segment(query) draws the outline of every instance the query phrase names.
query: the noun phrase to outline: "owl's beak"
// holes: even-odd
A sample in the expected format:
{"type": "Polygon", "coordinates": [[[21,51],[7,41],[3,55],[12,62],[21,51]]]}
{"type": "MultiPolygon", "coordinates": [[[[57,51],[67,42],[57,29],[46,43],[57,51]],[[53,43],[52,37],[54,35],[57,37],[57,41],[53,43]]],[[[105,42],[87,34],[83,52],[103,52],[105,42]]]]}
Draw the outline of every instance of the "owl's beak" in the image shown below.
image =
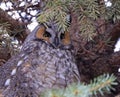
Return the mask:
{"type": "Polygon", "coordinates": [[[59,38],[57,37],[55,37],[53,44],[54,47],[57,48],[59,47],[60,41],[59,43],[59,38]]]}

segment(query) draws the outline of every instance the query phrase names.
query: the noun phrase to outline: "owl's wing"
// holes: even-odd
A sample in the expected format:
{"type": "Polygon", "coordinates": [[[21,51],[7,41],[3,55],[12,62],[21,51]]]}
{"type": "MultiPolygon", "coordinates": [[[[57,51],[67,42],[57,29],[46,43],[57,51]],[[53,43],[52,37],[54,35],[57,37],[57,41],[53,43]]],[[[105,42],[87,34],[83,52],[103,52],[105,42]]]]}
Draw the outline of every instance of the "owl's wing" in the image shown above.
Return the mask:
{"type": "Polygon", "coordinates": [[[9,77],[5,82],[6,86],[8,83],[8,87],[7,85],[3,92],[4,96],[5,97],[37,97],[35,92],[34,94],[33,92],[34,90],[31,86],[31,79],[28,78],[30,78],[28,73],[26,72],[30,72],[29,69],[29,68],[33,67],[31,65],[31,60],[29,59],[25,59],[28,60],[28,61],[19,60],[17,63],[17,65],[20,65],[20,67],[16,69],[16,68],[12,70],[11,74],[13,75],[10,80],[10,83],[9,81],[9,77]],[[15,74],[14,70],[18,70],[17,71],[15,74]],[[25,75],[28,74],[28,76],[25,75]]]}
{"type": "Polygon", "coordinates": [[[14,56],[7,61],[4,65],[0,66],[0,88],[4,88],[5,82],[11,75],[11,71],[14,70],[12,69],[16,67],[17,60],[18,62],[20,58],[19,55],[15,55],[17,56],[14,56]]]}
{"type": "Polygon", "coordinates": [[[35,47],[36,49],[36,44],[31,41],[32,42],[30,42],[26,45],[25,45],[23,50],[19,53],[8,60],[4,65],[0,66],[0,89],[4,88],[6,85],[7,87],[7,85],[9,82],[10,81],[6,79],[10,79],[12,75],[16,72],[16,69],[15,68],[19,67],[19,64],[23,62],[21,61],[25,61],[24,60],[23,58],[27,58],[25,57],[27,56],[33,52],[34,52],[35,47]]]}
{"type": "Polygon", "coordinates": [[[10,60],[2,67],[4,72],[7,72],[1,74],[1,78],[3,78],[2,83],[1,87],[2,86],[6,87],[5,88],[3,92],[4,96],[7,97],[37,97],[37,93],[33,93],[33,91],[35,92],[31,83],[32,80],[33,82],[33,78],[31,78],[32,72],[33,69],[38,67],[34,63],[33,59],[36,59],[37,57],[37,53],[39,48],[37,48],[37,46],[29,42],[28,46],[24,47],[24,48],[18,55],[14,57],[10,60]],[[10,71],[5,71],[8,69],[10,71]],[[9,67],[9,68],[7,67],[8,65],[9,67]],[[18,58],[15,58],[16,57],[18,58]]]}

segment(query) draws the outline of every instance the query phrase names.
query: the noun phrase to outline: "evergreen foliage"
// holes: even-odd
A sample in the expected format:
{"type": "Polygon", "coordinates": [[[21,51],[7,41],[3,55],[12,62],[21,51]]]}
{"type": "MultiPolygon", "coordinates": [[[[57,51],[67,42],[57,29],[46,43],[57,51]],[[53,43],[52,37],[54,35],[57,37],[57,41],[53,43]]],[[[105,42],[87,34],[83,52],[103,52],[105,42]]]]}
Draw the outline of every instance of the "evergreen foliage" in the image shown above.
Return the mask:
{"type": "MultiPolygon", "coordinates": [[[[109,20],[112,20],[114,22],[118,21],[120,18],[120,0],[108,0],[113,4],[110,6],[106,6],[106,2],[105,4],[104,0],[40,0],[45,3],[42,4],[44,4],[43,9],[38,16],[38,20],[40,23],[44,23],[52,21],[54,18],[54,20],[58,26],[58,29],[63,31],[68,30],[68,26],[70,25],[70,21],[68,18],[69,14],[72,12],[76,14],[77,16],[78,22],[80,26],[79,28],[80,30],[80,35],[86,40],[92,40],[93,38],[96,34],[96,29],[99,27],[95,25],[97,20],[101,18],[107,22],[109,22],[109,20]],[[98,1],[103,1],[102,3],[98,1]]],[[[112,88],[114,91],[113,85],[117,85],[116,81],[115,83],[116,78],[115,76],[107,74],[105,74],[103,75],[98,77],[91,81],[89,85],[81,84],[83,83],[77,84],[73,84],[69,86],[64,90],[60,89],[56,90],[50,90],[43,94],[42,97],[87,97],[91,96],[96,95],[99,93],[102,95],[104,95],[104,91],[105,92],[109,93],[112,88]]],[[[6,23],[2,24],[0,22],[0,35],[2,35],[3,33],[7,33],[11,32],[6,29],[7,28],[9,27],[9,24],[6,23]]],[[[10,36],[9,38],[3,39],[1,40],[8,41],[8,40],[10,41],[6,43],[11,43],[12,40],[10,36]]],[[[0,47],[2,45],[3,45],[1,41],[0,47]]],[[[4,1],[6,0],[2,0],[4,1]]]]}
{"type": "Polygon", "coordinates": [[[55,19],[55,21],[58,25],[59,31],[61,28],[65,31],[67,29],[69,22],[66,18],[69,13],[74,12],[77,16],[79,22],[80,28],[80,35],[84,38],[82,39],[88,40],[88,41],[93,39],[93,38],[96,34],[96,30],[98,26],[95,25],[95,22],[99,19],[101,18],[109,22],[109,20],[113,20],[115,21],[120,18],[119,16],[120,14],[120,9],[119,4],[120,6],[120,1],[118,0],[115,1],[113,0],[108,1],[111,2],[112,5],[110,6],[106,6],[106,2],[102,0],[46,0],[45,7],[43,7],[43,11],[39,14],[38,19],[38,20],[40,23],[44,23],[49,21],[53,19],[55,19]]]}
{"type": "Polygon", "coordinates": [[[13,55],[17,53],[18,51],[19,53],[20,47],[19,49],[20,45],[15,41],[14,37],[10,36],[10,34],[12,31],[10,29],[10,24],[6,22],[4,23],[0,23],[0,48],[7,49],[11,56],[12,55],[13,55]]]}
{"type": "Polygon", "coordinates": [[[55,20],[54,21],[58,26],[58,30],[63,30],[63,31],[67,30],[67,28],[69,24],[69,20],[67,19],[67,15],[69,14],[67,14],[69,10],[68,11],[67,2],[65,0],[61,1],[63,0],[50,0],[46,5],[44,9],[43,8],[43,12],[41,12],[39,18],[38,16],[38,21],[41,23],[51,22],[49,21],[53,20],[51,21],[55,20]]]}
{"type": "Polygon", "coordinates": [[[114,90],[113,85],[117,85],[117,82],[115,82],[116,78],[114,75],[105,74],[103,75],[102,75],[94,79],[89,83],[91,84],[86,85],[81,83],[69,85],[66,89],[62,90],[64,89],[53,90],[49,90],[42,95],[42,97],[92,97],[93,95],[97,96],[98,93],[101,93],[99,94],[104,95],[104,92],[110,93],[111,88],[113,90],[114,90]]]}
{"type": "MultiPolygon", "coordinates": [[[[97,34],[96,31],[98,29],[98,25],[96,25],[96,21],[100,19],[104,20],[107,24],[110,20],[116,22],[119,18],[120,13],[120,9],[119,4],[120,6],[120,1],[118,0],[108,0],[107,2],[111,2],[111,6],[107,6],[106,1],[105,1],[101,0],[46,0],[45,7],[43,7],[43,11],[39,14],[38,19],[38,20],[40,23],[44,23],[49,22],[54,19],[58,26],[59,31],[60,30],[63,29],[63,31],[67,30],[68,29],[68,25],[70,24],[66,17],[71,13],[73,13],[77,15],[77,19],[79,24],[80,34],[83,38],[83,39],[88,41],[93,40],[93,37],[97,34]]],[[[97,96],[98,92],[99,93],[102,95],[104,95],[104,91],[105,92],[109,93],[112,88],[113,90],[115,89],[111,87],[114,85],[117,85],[117,83],[113,81],[117,80],[116,79],[113,75],[105,74],[103,75],[98,77],[93,80],[89,85],[81,84],[74,84],[69,86],[64,90],[59,89],[57,90],[50,90],[43,95],[42,97],[87,97],[95,95],[97,96]]]]}

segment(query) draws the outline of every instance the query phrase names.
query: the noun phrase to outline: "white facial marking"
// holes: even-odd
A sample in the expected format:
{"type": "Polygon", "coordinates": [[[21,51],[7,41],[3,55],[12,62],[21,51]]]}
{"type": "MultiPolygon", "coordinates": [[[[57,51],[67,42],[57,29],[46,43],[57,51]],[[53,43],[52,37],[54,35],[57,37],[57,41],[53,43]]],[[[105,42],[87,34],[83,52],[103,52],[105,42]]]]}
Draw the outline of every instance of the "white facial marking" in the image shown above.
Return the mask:
{"type": "Polygon", "coordinates": [[[10,84],[10,80],[12,79],[7,79],[5,82],[5,86],[8,86],[10,84]]]}
{"type": "Polygon", "coordinates": [[[16,68],[12,70],[11,75],[15,75],[17,70],[16,68]]]}
{"type": "Polygon", "coordinates": [[[23,61],[21,60],[20,60],[17,65],[18,66],[20,66],[21,65],[23,61]]]}

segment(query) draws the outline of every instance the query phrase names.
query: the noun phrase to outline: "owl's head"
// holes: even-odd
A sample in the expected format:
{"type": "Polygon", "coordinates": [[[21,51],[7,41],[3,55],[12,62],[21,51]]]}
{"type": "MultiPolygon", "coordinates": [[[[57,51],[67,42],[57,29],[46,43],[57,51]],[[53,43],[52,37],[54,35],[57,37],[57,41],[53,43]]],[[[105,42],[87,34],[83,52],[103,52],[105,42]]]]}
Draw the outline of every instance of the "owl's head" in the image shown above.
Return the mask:
{"type": "Polygon", "coordinates": [[[51,46],[54,48],[65,49],[71,49],[73,47],[71,43],[70,34],[69,32],[65,31],[64,32],[60,31],[57,30],[55,25],[48,25],[50,26],[42,24],[38,27],[37,28],[36,32],[35,37],[37,41],[42,41],[51,46]]]}

